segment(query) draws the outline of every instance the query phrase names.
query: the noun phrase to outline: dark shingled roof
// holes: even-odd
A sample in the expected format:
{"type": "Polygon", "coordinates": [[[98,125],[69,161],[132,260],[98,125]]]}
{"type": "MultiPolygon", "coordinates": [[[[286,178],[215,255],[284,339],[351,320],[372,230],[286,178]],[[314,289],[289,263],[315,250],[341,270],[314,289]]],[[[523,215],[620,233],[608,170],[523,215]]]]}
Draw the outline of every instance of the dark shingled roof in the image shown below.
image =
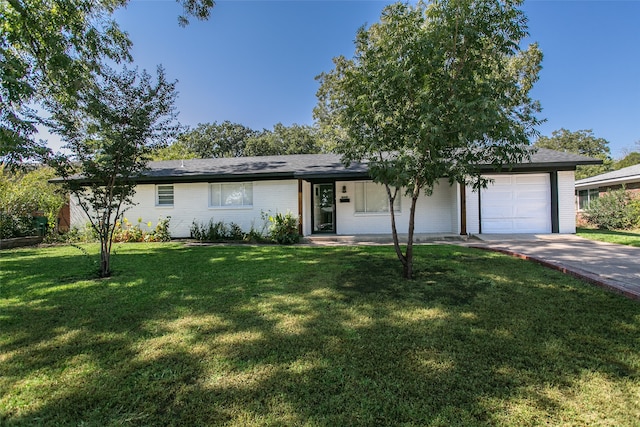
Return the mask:
{"type": "MultiPolygon", "coordinates": [[[[296,155],[221,158],[158,161],[149,163],[149,170],[142,176],[136,179],[139,183],[177,182],[237,181],[244,180],[291,179],[355,179],[368,177],[368,169],[366,163],[354,163],[347,167],[342,164],[338,154],[302,154],[296,155]]],[[[547,169],[572,169],[579,164],[600,164],[600,160],[573,154],[544,149],[540,149],[531,156],[531,162],[517,164],[509,169],[504,166],[503,170],[524,171],[547,169]]],[[[490,172],[495,170],[493,166],[487,165],[485,171],[490,172]]]]}
{"type": "Polygon", "coordinates": [[[301,154],[299,155],[246,157],[201,159],[161,161],[149,163],[150,170],[146,172],[144,177],[139,178],[139,182],[162,180],[169,178],[176,182],[201,181],[209,179],[225,180],[246,179],[281,179],[304,178],[308,179],[328,177],[341,178],[347,178],[367,176],[367,168],[365,164],[355,162],[347,169],[340,161],[340,156],[333,154],[301,154]]]}

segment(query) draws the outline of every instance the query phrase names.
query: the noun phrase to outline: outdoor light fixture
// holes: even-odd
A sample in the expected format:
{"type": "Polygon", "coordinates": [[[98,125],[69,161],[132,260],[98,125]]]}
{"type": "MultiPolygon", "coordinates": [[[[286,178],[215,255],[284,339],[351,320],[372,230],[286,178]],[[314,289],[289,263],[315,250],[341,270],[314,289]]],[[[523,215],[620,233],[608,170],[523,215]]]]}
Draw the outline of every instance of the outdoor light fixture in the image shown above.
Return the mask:
{"type": "Polygon", "coordinates": [[[342,188],[342,193],[346,193],[347,192],[346,185],[343,185],[342,188]]]}

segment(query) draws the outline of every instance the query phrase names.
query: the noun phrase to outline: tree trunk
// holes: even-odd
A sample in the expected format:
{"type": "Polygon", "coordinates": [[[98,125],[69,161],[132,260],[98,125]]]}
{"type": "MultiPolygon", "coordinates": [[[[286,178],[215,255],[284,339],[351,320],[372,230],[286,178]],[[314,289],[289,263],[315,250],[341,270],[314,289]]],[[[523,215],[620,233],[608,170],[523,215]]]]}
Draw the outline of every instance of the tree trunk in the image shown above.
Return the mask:
{"type": "Polygon", "coordinates": [[[100,266],[100,272],[99,270],[100,277],[110,277],[110,255],[109,244],[108,239],[101,235],[101,243],[100,266]]]}
{"type": "MultiPolygon", "coordinates": [[[[390,186],[385,184],[390,204],[391,224],[392,231],[392,235],[394,246],[395,251],[398,258],[401,262],[403,266],[403,271],[406,269],[406,258],[401,249],[398,236],[397,231],[395,216],[395,208],[394,210],[395,197],[397,194],[397,189],[393,196],[391,192],[390,186]]],[[[404,272],[402,277],[406,277],[404,274],[404,272]]]]}
{"type": "Polygon", "coordinates": [[[407,242],[407,246],[405,256],[405,263],[403,263],[403,277],[406,279],[413,279],[413,242],[414,238],[415,216],[416,206],[419,193],[414,190],[412,197],[409,221],[407,242]]]}

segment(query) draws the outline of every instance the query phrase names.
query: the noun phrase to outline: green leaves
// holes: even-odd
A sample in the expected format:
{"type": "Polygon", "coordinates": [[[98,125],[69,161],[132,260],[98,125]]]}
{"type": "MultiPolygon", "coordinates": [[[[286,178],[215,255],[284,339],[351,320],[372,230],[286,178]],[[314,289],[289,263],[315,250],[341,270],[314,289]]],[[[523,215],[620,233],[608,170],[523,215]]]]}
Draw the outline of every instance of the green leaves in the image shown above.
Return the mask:
{"type": "MultiPolygon", "coordinates": [[[[529,138],[536,135],[536,127],[541,121],[535,116],[540,110],[539,104],[530,98],[529,92],[538,77],[542,55],[535,44],[523,51],[519,47],[527,32],[525,15],[517,7],[522,1],[474,0],[435,0],[427,4],[419,2],[414,6],[402,3],[391,4],[383,10],[379,22],[358,31],[355,42],[355,52],[352,59],[334,58],[335,69],[319,76],[318,105],[313,112],[322,129],[333,141],[345,164],[355,161],[368,161],[371,179],[386,186],[402,187],[414,198],[422,191],[429,194],[440,179],[446,177],[452,182],[484,184],[479,178],[479,164],[509,165],[528,156],[529,138]]],[[[392,228],[395,235],[395,223],[392,216],[392,228]]],[[[409,237],[413,231],[410,219],[409,237]]]]}
{"type": "Polygon", "coordinates": [[[126,205],[132,203],[136,183],[134,179],[146,169],[152,149],[176,137],[179,130],[174,104],[176,96],[175,83],[167,80],[163,69],[158,67],[156,81],[145,71],[127,70],[117,73],[111,70],[89,90],[79,95],[77,105],[71,109],[65,102],[49,104],[52,115],[49,125],[67,142],[66,148],[71,152],[71,156],[57,155],[49,160],[64,181],[65,188],[72,193],[100,237],[102,249],[101,276],[109,275],[109,254],[116,220],[126,205]]]}

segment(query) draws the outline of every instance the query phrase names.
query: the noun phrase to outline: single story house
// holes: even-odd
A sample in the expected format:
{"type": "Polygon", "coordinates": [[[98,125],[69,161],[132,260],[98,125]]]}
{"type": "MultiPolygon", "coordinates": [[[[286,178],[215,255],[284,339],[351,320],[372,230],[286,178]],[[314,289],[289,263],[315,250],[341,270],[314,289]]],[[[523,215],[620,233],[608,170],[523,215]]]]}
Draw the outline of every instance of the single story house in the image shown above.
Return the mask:
{"type": "Polygon", "coordinates": [[[587,178],[576,181],[575,186],[576,203],[579,211],[588,207],[591,200],[598,197],[600,193],[604,193],[610,190],[615,190],[624,187],[628,191],[640,197],[640,164],[635,165],[587,178]]]}
{"type": "MultiPolygon", "coordinates": [[[[299,230],[303,235],[324,234],[350,235],[367,234],[390,234],[390,214],[385,188],[371,181],[366,163],[356,163],[346,168],[336,154],[319,154],[233,158],[200,159],[151,162],[147,172],[137,179],[136,205],[128,209],[123,215],[133,222],[142,217],[143,223],[170,216],[170,231],[173,237],[189,237],[191,225],[195,222],[205,223],[211,220],[237,223],[245,230],[262,227],[262,212],[291,212],[300,218],[299,230]]],[[[539,148],[528,162],[515,165],[507,171],[497,172],[490,164],[482,169],[493,182],[488,188],[474,192],[470,187],[450,185],[444,177],[430,196],[421,196],[418,201],[415,223],[415,234],[445,233],[458,234],[501,233],[575,233],[574,176],[576,165],[600,163],[597,159],[539,148]]],[[[402,197],[396,207],[398,231],[407,233],[410,199],[402,197]]],[[[71,203],[71,226],[83,226],[87,221],[73,197],[71,203]]]]}

